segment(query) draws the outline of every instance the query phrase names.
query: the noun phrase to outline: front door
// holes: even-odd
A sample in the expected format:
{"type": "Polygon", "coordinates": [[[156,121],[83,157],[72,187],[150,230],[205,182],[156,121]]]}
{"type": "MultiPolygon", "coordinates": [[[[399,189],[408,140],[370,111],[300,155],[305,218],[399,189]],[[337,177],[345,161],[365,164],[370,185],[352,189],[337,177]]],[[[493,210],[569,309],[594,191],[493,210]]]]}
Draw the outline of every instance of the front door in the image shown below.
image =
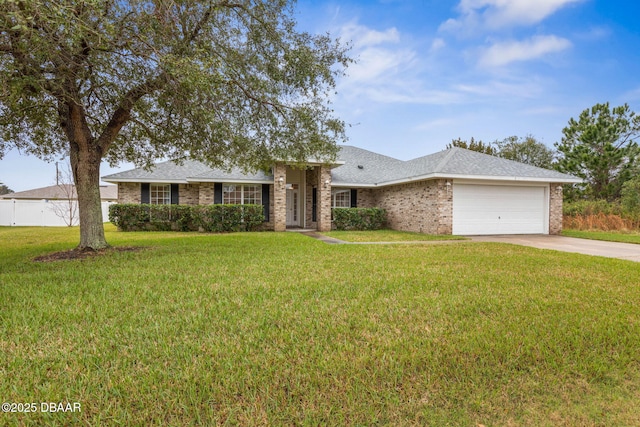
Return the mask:
{"type": "Polygon", "coordinates": [[[287,189],[286,194],[286,210],[287,208],[286,225],[289,226],[300,226],[299,213],[299,189],[287,189]]]}

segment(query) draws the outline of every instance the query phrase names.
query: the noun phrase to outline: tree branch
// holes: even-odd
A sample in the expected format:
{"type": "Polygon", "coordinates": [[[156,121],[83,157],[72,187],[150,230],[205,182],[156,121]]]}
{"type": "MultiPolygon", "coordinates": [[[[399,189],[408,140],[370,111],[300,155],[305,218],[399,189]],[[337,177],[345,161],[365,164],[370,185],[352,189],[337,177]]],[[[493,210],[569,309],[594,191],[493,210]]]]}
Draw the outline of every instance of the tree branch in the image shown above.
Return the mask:
{"type": "Polygon", "coordinates": [[[125,95],[111,117],[104,130],[96,142],[97,146],[105,153],[116,138],[121,129],[131,118],[131,111],[137,101],[146,95],[163,86],[168,80],[168,75],[164,72],[158,76],[143,83],[129,90],[125,95]]]}

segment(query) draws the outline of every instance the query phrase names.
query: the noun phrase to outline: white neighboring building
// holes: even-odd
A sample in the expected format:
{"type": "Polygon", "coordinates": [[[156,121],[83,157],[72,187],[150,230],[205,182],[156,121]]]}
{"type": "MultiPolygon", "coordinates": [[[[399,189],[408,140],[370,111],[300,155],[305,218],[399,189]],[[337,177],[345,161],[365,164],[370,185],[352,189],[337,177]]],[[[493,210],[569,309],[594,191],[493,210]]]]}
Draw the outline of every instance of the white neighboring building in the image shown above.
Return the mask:
{"type": "MultiPolygon", "coordinates": [[[[0,195],[0,226],[61,226],[78,225],[79,220],[75,187],[69,184],[61,184],[2,195],[0,195]]],[[[117,185],[100,185],[102,204],[103,221],[108,223],[108,206],[117,201],[117,185]]]]}

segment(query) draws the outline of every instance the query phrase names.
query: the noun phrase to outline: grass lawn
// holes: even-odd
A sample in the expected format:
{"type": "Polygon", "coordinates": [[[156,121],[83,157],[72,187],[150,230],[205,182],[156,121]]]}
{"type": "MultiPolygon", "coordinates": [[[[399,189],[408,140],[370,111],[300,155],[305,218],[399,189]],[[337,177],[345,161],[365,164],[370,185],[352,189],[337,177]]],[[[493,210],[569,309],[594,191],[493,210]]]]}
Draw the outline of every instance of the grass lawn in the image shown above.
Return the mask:
{"type": "Polygon", "coordinates": [[[631,243],[640,244],[640,232],[630,232],[608,231],[587,231],[566,229],[561,232],[564,236],[607,241],[631,243]]]}
{"type": "Polygon", "coordinates": [[[465,238],[460,236],[442,235],[430,235],[426,234],[400,231],[390,230],[377,230],[373,231],[334,231],[321,233],[324,235],[348,242],[389,242],[412,241],[456,240],[465,240],[465,238]]]}
{"type": "Polygon", "coordinates": [[[0,425],[277,425],[590,426],[640,426],[640,270],[637,263],[493,243],[461,242],[455,245],[329,245],[296,233],[255,233],[214,235],[170,233],[118,233],[109,226],[107,237],[112,244],[149,247],[139,252],[117,252],[84,260],[37,263],[30,260],[48,252],[73,248],[79,238],[77,229],[33,228],[0,228],[0,394],[3,402],[80,402],[80,413],[0,413],[0,425]]]}

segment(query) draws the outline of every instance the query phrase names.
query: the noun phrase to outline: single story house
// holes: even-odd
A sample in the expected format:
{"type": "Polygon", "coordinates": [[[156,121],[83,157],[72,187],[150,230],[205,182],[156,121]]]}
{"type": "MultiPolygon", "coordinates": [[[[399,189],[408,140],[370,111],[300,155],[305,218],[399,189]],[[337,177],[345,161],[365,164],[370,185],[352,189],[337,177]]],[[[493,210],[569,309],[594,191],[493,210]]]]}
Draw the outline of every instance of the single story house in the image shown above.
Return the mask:
{"type": "Polygon", "coordinates": [[[284,162],[275,164],[269,172],[244,173],[238,169],[224,170],[212,168],[200,162],[186,161],[181,165],[169,161],[157,164],[152,170],[134,169],[102,177],[103,181],[117,184],[119,203],[186,204],[263,204],[267,226],[276,231],[285,231],[289,226],[326,231],[331,230],[331,208],[336,207],[378,207],[387,210],[389,227],[393,229],[433,234],[475,235],[480,234],[559,234],[562,228],[562,184],[582,182],[576,177],[456,147],[408,161],[403,161],[352,146],[343,145],[336,161],[331,164],[310,162],[301,168],[284,162]]]}

